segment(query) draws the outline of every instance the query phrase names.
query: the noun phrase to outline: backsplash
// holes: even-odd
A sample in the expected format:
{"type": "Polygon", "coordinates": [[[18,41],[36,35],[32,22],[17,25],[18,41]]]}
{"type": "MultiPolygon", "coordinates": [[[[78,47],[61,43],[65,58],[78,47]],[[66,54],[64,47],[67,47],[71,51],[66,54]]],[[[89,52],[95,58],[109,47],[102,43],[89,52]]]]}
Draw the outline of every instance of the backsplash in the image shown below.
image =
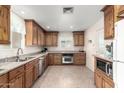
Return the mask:
{"type": "MultiPolygon", "coordinates": [[[[14,48],[3,48],[1,49],[0,47],[0,60],[2,58],[9,57],[16,56],[17,50],[17,48],[12,49],[14,48]]],[[[24,54],[28,54],[32,53],[39,52],[41,51],[41,47],[25,47],[27,48],[23,49],[24,54]]]]}

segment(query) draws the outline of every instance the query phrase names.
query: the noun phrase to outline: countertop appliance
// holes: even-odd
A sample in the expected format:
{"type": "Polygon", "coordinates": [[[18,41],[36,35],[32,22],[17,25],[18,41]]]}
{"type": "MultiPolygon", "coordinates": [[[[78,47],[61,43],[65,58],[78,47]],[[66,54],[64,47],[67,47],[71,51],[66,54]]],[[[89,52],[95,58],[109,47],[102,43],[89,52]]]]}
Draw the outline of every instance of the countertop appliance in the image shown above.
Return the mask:
{"type": "Polygon", "coordinates": [[[96,62],[96,64],[97,68],[101,70],[106,73],[106,75],[110,77],[111,79],[113,76],[113,66],[112,62],[109,62],[105,60],[101,59],[97,59],[96,62]]]}
{"type": "Polygon", "coordinates": [[[62,57],[62,63],[65,64],[72,64],[73,62],[73,54],[66,53],[68,54],[63,54],[62,57]]]}
{"type": "Polygon", "coordinates": [[[114,72],[113,70],[113,75],[115,86],[115,87],[120,88],[124,88],[124,20],[121,20],[115,23],[115,29],[114,33],[115,31],[115,36],[113,42],[113,61],[114,59],[113,64],[113,68],[114,72]]]}

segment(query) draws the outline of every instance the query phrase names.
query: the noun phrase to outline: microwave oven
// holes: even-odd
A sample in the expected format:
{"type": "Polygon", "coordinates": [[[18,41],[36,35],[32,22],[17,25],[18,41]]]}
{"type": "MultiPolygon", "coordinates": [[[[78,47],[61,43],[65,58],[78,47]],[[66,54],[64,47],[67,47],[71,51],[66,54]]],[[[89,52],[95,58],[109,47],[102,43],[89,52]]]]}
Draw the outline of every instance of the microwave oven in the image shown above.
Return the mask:
{"type": "Polygon", "coordinates": [[[106,73],[106,75],[111,76],[112,78],[113,74],[113,66],[112,62],[109,62],[105,60],[101,59],[97,59],[96,62],[96,67],[106,73]]]}

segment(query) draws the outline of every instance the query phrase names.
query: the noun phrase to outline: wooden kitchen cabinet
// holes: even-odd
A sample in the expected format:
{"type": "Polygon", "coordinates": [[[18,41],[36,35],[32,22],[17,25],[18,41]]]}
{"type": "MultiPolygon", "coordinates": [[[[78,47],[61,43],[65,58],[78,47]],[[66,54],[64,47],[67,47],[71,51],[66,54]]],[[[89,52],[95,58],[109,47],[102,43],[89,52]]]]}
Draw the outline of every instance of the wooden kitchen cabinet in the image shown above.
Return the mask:
{"type": "Polygon", "coordinates": [[[58,65],[62,64],[62,54],[60,53],[49,53],[49,65],[58,65]]]}
{"type": "Polygon", "coordinates": [[[24,86],[24,66],[20,66],[22,67],[19,67],[9,72],[9,87],[12,88],[23,88],[24,86]]]}
{"type": "Polygon", "coordinates": [[[114,83],[112,79],[105,75],[106,74],[101,71],[96,69],[94,74],[94,78],[95,84],[97,88],[114,88],[114,83]]]}
{"type": "Polygon", "coordinates": [[[24,73],[23,73],[19,75],[13,79],[9,81],[9,85],[10,83],[9,88],[24,88],[24,73]]]}
{"type": "Polygon", "coordinates": [[[8,74],[3,74],[5,75],[1,75],[0,78],[0,88],[7,88],[9,84],[8,81],[8,74]]]}
{"type": "Polygon", "coordinates": [[[74,44],[76,46],[84,46],[84,31],[80,31],[80,33],[78,30],[77,32],[73,32],[74,44]]]}
{"type": "Polygon", "coordinates": [[[95,84],[97,88],[102,88],[102,77],[100,73],[96,72],[95,73],[94,77],[95,75],[94,79],[95,77],[95,84]]]}
{"type": "MultiPolygon", "coordinates": [[[[121,16],[121,14],[124,14],[124,5],[117,5],[118,11],[118,16],[121,16]]],[[[124,15],[123,16],[124,18],[124,15]]]]}
{"type": "Polygon", "coordinates": [[[33,82],[33,67],[31,67],[27,69],[25,73],[25,86],[26,88],[30,88],[32,86],[33,82]]]}
{"type": "Polygon", "coordinates": [[[55,53],[54,56],[54,65],[58,65],[62,64],[62,54],[60,53],[55,53]]]}
{"type": "Polygon", "coordinates": [[[48,54],[49,58],[48,61],[49,59],[49,65],[54,65],[54,53],[50,53],[48,54]]]}
{"type": "Polygon", "coordinates": [[[107,6],[102,10],[104,13],[104,39],[113,39],[114,37],[114,6],[112,5],[108,6],[107,6]]]}
{"type": "Polygon", "coordinates": [[[58,44],[58,32],[48,32],[44,35],[46,35],[46,46],[57,46],[58,44]]]}
{"type": "Polygon", "coordinates": [[[25,20],[26,30],[26,46],[38,45],[37,46],[39,45],[42,46],[44,45],[43,41],[44,43],[43,39],[44,41],[44,33],[43,35],[44,31],[34,20],[25,20]]]}
{"type": "Polygon", "coordinates": [[[45,40],[46,39],[45,45],[46,43],[46,46],[52,46],[52,39],[53,41],[52,37],[52,33],[48,32],[45,34],[46,36],[45,40]]]}
{"type": "Polygon", "coordinates": [[[10,42],[10,6],[8,5],[0,5],[0,44],[9,44],[10,42]]]}
{"type": "Polygon", "coordinates": [[[74,64],[77,65],[85,65],[86,63],[86,53],[74,53],[73,56],[74,64]]]}

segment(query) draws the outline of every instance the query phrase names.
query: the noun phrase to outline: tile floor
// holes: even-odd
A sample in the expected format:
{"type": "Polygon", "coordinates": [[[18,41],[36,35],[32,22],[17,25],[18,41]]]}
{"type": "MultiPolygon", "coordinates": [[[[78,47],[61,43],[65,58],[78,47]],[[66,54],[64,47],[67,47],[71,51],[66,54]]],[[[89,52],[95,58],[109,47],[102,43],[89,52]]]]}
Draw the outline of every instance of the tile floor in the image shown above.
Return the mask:
{"type": "Polygon", "coordinates": [[[69,66],[49,66],[45,72],[36,82],[33,87],[34,88],[95,88],[93,74],[93,72],[86,67],[84,66],[71,66],[67,65],[69,66]]]}

